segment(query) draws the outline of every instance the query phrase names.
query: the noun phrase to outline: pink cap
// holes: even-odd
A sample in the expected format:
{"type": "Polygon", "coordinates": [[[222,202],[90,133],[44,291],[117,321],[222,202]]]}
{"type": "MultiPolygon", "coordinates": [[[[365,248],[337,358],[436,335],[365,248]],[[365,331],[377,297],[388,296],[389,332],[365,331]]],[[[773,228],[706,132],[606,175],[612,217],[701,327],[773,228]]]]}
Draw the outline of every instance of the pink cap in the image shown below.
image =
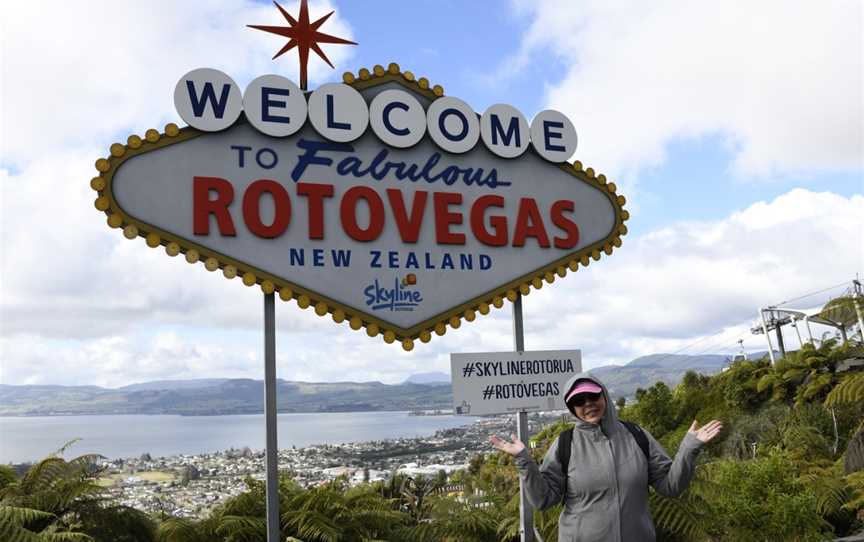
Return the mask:
{"type": "Polygon", "coordinates": [[[568,394],[565,399],[565,403],[570,401],[569,400],[573,397],[578,394],[583,393],[602,393],[602,389],[599,385],[592,381],[588,380],[581,380],[574,386],[568,394]]]}

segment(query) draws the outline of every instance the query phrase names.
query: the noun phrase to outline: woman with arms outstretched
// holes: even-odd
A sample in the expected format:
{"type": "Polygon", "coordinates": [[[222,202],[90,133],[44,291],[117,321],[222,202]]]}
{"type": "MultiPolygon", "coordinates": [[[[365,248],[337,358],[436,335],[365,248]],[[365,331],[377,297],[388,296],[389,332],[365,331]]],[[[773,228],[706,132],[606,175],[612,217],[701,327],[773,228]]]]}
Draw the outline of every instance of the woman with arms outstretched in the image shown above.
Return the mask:
{"type": "Polygon", "coordinates": [[[715,419],[699,429],[695,420],[680,445],[673,461],[652,435],[635,424],[620,421],[610,402],[605,386],[588,372],[573,377],[565,387],[564,400],[569,410],[577,419],[571,434],[564,434],[551,445],[540,467],[534,462],[524,444],[514,435],[509,442],[494,436],[489,439],[494,447],[513,456],[529,500],[534,507],[543,510],[563,501],[564,508],[559,519],[559,542],[653,542],[656,537],[648,506],[648,485],[661,494],[675,498],[686,489],[693,475],[697,456],[702,447],[720,432],[723,424],[715,419]]]}

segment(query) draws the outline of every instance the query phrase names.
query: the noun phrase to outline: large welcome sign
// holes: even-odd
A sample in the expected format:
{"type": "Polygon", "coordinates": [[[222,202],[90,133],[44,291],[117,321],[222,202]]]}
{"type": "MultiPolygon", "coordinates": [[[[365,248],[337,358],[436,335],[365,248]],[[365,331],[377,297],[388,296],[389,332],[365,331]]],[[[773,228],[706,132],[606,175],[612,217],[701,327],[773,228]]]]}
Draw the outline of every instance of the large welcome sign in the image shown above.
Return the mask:
{"type": "Polygon", "coordinates": [[[164,133],[152,130],[111,146],[111,155],[95,162],[100,173],[90,184],[98,192],[95,207],[108,215],[108,224],[131,239],[143,237],[151,248],[163,247],[169,256],[183,255],[188,262],[263,289],[334,320],[410,350],[416,339],[425,342],[503,303],[581,267],[620,246],[628,215],[614,184],[578,163],[566,163],[576,149],[576,132],[568,118],[556,111],[543,111],[529,123],[517,109],[499,103],[478,116],[469,105],[393,64],[344,76],[344,83],[327,84],[307,94],[286,78],[268,74],[253,81],[243,92],[226,74],[210,69],[195,70],[180,79],[175,90],[175,106],[189,127],[166,126],[164,133]]]}

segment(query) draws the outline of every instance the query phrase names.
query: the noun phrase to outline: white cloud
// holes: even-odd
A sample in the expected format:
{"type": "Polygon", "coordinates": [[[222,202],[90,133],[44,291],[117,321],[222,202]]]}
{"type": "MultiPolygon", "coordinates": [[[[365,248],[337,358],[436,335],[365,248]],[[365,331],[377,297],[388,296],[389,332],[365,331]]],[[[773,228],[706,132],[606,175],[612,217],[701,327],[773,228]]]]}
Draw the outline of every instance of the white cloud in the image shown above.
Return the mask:
{"type": "Polygon", "coordinates": [[[757,309],[854,278],[864,267],[864,196],[845,197],[796,189],[769,202],[759,202],[718,222],[681,222],[632,240],[625,237],[624,246],[607,261],[599,262],[565,280],[566,286],[544,289],[526,298],[526,313],[532,313],[533,329],[547,337],[546,347],[584,347],[589,366],[626,361],[639,355],[679,349],[694,341],[721,332],[688,354],[714,344],[722,353],[731,351],[741,336],[751,348],[763,348],[764,340],[749,336],[749,323],[755,319],[757,309]]]}
{"type": "MultiPolygon", "coordinates": [[[[162,378],[261,377],[261,293],[145,246],[142,240],[127,241],[93,209],[93,163],[113,139],[176,120],[170,95],[181,74],[196,66],[217,66],[243,84],[260,73],[283,70],[296,62],[269,63],[279,41],[244,28],[247,23],[281,23],[272,5],[225,1],[204,3],[53,4],[19,3],[2,5],[2,95],[0,99],[0,244],[0,383],[122,384],[162,378]]],[[[560,5],[557,18],[550,4],[541,6],[526,49],[565,44],[564,55],[575,63],[562,84],[549,90],[550,101],[570,113],[582,131],[586,161],[621,171],[657,163],[669,138],[720,132],[736,147],[740,166],[753,169],[845,168],[854,165],[862,138],[848,94],[860,89],[860,69],[845,70],[850,52],[809,64],[815,75],[809,79],[782,63],[768,76],[760,69],[742,79],[746,63],[733,61],[746,51],[762,63],[792,46],[783,37],[801,28],[781,26],[773,54],[759,48],[752,28],[766,17],[756,12],[726,48],[716,44],[712,63],[699,63],[718,36],[695,23],[706,18],[683,4],[674,18],[664,4],[640,4],[620,13],[617,5],[589,4],[572,18],[570,3],[560,5]],[[836,72],[836,84],[826,90],[815,83],[836,72]],[[662,32],[680,26],[687,36],[662,32]]],[[[757,203],[723,220],[706,223],[676,223],[638,238],[627,238],[619,253],[525,299],[527,349],[583,348],[587,367],[628,360],[645,353],[675,350],[706,336],[699,349],[717,343],[728,351],[759,306],[844,280],[864,268],[861,245],[864,198],[795,190],[773,201],[757,203]]],[[[513,349],[509,306],[408,353],[295,308],[294,303],[277,308],[279,377],[291,379],[400,381],[413,371],[449,371],[450,351],[500,351],[513,349]]],[[[833,37],[821,34],[825,8],[812,18],[809,58],[823,54],[851,31],[839,20],[833,37]]],[[[334,16],[326,31],[350,38],[351,30],[334,16]]],[[[336,65],[352,53],[348,46],[326,49],[336,65]]],[[[313,62],[312,79],[338,74],[313,62]]],[[[312,16],[323,14],[324,4],[314,3],[312,16]]],[[[795,10],[784,2],[783,21],[795,10]]],[[[732,24],[717,12],[718,24],[732,24]]]]}
{"type": "Polygon", "coordinates": [[[776,0],[758,2],[598,1],[549,0],[517,6],[517,10],[534,18],[518,58],[507,62],[517,66],[542,55],[557,55],[567,67],[562,79],[546,88],[548,105],[563,111],[574,121],[581,138],[576,158],[619,177],[663,162],[668,144],[677,139],[720,134],[735,154],[734,168],[748,175],[764,176],[800,172],[864,168],[864,84],[864,37],[862,4],[855,0],[828,2],[776,0]]]}
{"type": "MultiPolygon", "coordinates": [[[[86,2],[5,2],[0,5],[0,85],[0,151],[4,162],[21,164],[60,147],[90,148],[95,144],[106,150],[112,138],[122,137],[179,120],[173,105],[173,89],[182,74],[199,67],[212,67],[228,73],[243,88],[256,75],[278,72],[298,81],[296,49],[271,62],[272,55],[284,45],[284,38],[245,27],[249,24],[287,24],[274,5],[246,0],[117,2],[94,0],[86,2]]],[[[312,82],[341,74],[311,55],[310,78],[312,82]]],[[[321,30],[351,40],[351,30],[336,12],[321,30]]],[[[322,46],[337,69],[352,53],[352,46],[322,46]]],[[[329,2],[311,2],[310,15],[314,20],[332,9],[329,2]]],[[[299,2],[281,2],[289,12],[297,14],[299,2]]]]}
{"type": "Polygon", "coordinates": [[[248,377],[252,369],[258,366],[254,361],[255,352],[247,345],[197,343],[174,332],[161,332],[148,337],[132,335],[109,335],[92,339],[55,341],[36,334],[18,334],[8,337],[0,337],[0,350],[5,358],[0,375],[0,382],[7,384],[41,384],[96,385],[107,387],[116,387],[138,382],[162,379],[180,379],[214,377],[248,377]]]}
{"type": "MultiPolygon", "coordinates": [[[[748,330],[757,308],[846,280],[863,269],[864,196],[845,197],[796,189],[770,202],[759,202],[720,221],[678,223],[637,238],[625,237],[625,244],[616,254],[524,298],[525,343],[528,350],[582,348],[585,367],[625,362],[642,354],[673,351],[701,340],[684,353],[737,351],[736,338],[743,337],[747,348],[764,348],[763,339],[751,336],[748,330]]],[[[4,246],[20,247],[35,239],[56,243],[43,250],[63,250],[69,262],[61,266],[40,266],[35,260],[18,267],[19,257],[4,258],[0,350],[3,383],[49,382],[70,384],[97,383],[116,385],[157,378],[234,377],[262,378],[261,293],[196,266],[191,266],[106,229],[95,211],[80,223],[96,237],[106,234],[104,258],[87,257],[89,237],[65,243],[62,236],[51,242],[51,226],[4,237],[4,246]],[[70,273],[78,278],[53,295],[42,289],[63,280],[70,273]]],[[[449,352],[506,351],[513,349],[510,305],[477,320],[408,353],[307,311],[300,311],[293,302],[277,305],[277,354],[279,378],[310,381],[371,380],[399,382],[412,373],[432,370],[449,372],[449,352]]],[[[69,209],[87,208],[77,201],[69,209]]]]}

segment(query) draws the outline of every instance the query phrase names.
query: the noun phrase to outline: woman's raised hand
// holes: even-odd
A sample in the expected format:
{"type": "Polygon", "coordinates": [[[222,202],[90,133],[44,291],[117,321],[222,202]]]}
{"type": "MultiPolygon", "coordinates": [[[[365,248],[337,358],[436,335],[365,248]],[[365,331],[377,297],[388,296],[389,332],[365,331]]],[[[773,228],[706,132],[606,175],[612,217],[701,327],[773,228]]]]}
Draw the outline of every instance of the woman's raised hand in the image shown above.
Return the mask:
{"type": "Polygon", "coordinates": [[[707,443],[717,436],[723,427],[721,421],[717,420],[713,420],[709,422],[701,428],[697,427],[697,422],[695,419],[689,428],[688,433],[693,435],[703,443],[707,443]]]}
{"type": "Polygon", "coordinates": [[[518,438],[516,434],[512,434],[511,437],[512,442],[501,439],[495,435],[490,436],[490,441],[494,448],[511,455],[514,456],[518,455],[525,447],[524,443],[518,438]]]}

